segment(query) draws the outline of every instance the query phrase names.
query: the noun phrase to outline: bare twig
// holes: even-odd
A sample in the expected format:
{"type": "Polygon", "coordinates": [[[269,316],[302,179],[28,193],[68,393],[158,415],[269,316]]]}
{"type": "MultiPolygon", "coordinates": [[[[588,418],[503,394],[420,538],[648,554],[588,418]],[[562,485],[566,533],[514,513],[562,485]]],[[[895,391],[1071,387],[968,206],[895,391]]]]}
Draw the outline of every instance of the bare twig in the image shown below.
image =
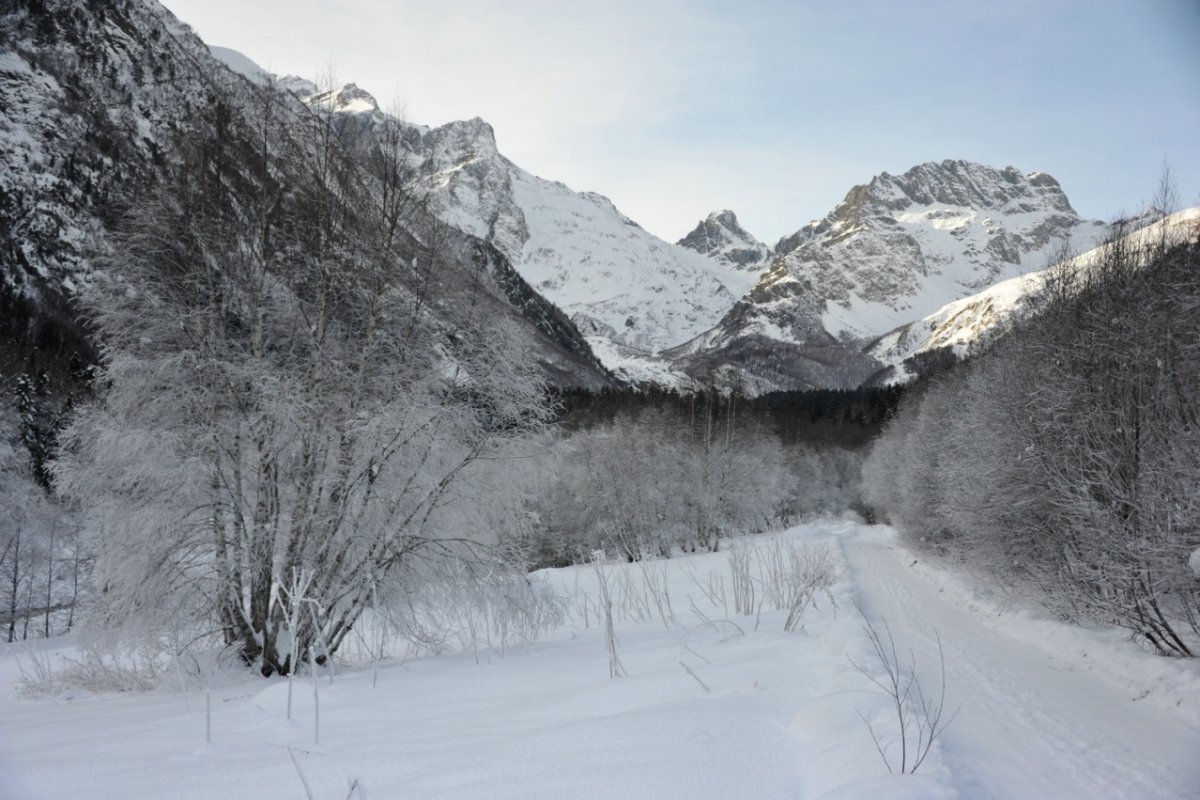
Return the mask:
{"type": "Polygon", "coordinates": [[[895,716],[897,732],[895,743],[899,744],[900,751],[898,765],[888,754],[888,743],[869,717],[860,711],[859,716],[866,725],[878,752],[890,772],[913,773],[924,763],[935,741],[958,714],[958,709],[948,719],[944,719],[946,687],[944,650],[939,634],[935,631],[941,668],[937,698],[927,695],[915,670],[915,657],[910,650],[907,664],[900,660],[892,631],[886,621],[881,621],[886,639],[872,623],[865,623],[865,629],[874,657],[871,669],[851,658],[851,664],[889,698],[895,716]]]}
{"type": "Polygon", "coordinates": [[[706,693],[711,692],[711,690],[696,674],[687,664],[680,660],[681,667],[703,688],[706,693]]]}

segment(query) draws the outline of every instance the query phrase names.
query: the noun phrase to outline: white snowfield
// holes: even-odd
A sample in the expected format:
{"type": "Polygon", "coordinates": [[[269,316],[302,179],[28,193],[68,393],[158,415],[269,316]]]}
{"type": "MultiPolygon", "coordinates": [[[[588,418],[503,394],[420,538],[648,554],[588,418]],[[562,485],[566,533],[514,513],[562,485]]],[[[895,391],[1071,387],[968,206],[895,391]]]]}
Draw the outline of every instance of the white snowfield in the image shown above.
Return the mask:
{"type": "Polygon", "coordinates": [[[514,201],[523,213],[530,234],[514,266],[532,286],[573,317],[592,320],[613,341],[653,353],[682,343],[714,325],[753,284],[758,275],[730,267],[702,254],[660,240],[620,213],[607,198],[593,193],[581,193],[513,167],[509,169],[514,201]]]}
{"type": "MultiPolygon", "coordinates": [[[[623,677],[610,679],[594,567],[544,572],[574,610],[566,626],[537,644],[508,649],[389,663],[373,689],[371,669],[342,670],[331,685],[320,676],[320,745],[313,744],[314,710],[309,680],[297,681],[294,720],[285,721],[286,680],[249,680],[212,691],[212,744],[205,744],[204,692],[189,691],[189,712],[179,691],[116,695],[69,693],[48,699],[19,698],[14,692],[22,650],[7,645],[0,652],[0,796],[7,800],[197,798],[748,798],[1196,798],[1200,793],[1200,677],[1196,664],[1147,655],[1120,637],[998,611],[957,579],[900,547],[891,529],[827,520],[782,533],[784,545],[827,547],[841,576],[828,594],[820,591],[795,632],[783,631],[787,610],[736,615],[727,552],[680,557],[648,565],[607,564],[623,677]],[[960,709],[915,775],[890,775],[860,715],[871,720],[890,759],[897,756],[890,702],[853,663],[879,676],[863,627],[863,617],[894,632],[904,663],[910,650],[926,692],[938,692],[938,635],[946,653],[946,715],[960,709]]],[[[752,537],[761,559],[774,537],[752,537]]]]}

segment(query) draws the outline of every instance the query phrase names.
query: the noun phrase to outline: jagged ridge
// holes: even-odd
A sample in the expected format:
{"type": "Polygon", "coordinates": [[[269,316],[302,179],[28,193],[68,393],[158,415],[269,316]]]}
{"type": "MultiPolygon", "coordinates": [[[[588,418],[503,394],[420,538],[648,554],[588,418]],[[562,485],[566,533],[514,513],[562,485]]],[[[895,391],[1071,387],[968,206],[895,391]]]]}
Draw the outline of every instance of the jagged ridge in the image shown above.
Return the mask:
{"type": "MultiPolygon", "coordinates": [[[[1101,245],[1048,268],[996,284],[974,295],[952,302],[922,319],[900,326],[868,345],[867,351],[887,367],[884,379],[900,383],[912,376],[903,364],[924,354],[944,349],[960,357],[965,356],[1009,328],[1012,323],[1032,312],[1029,301],[1043,289],[1049,276],[1061,269],[1086,271],[1103,258],[1108,245],[1101,245]]],[[[1165,217],[1159,212],[1152,211],[1124,222],[1122,230],[1131,231],[1119,240],[1121,249],[1128,252],[1140,252],[1148,245],[1167,245],[1195,237],[1200,221],[1200,208],[1193,208],[1165,217]]]]}
{"type": "Polygon", "coordinates": [[[696,228],[676,244],[709,256],[734,268],[760,272],[772,253],[772,249],[752,236],[740,225],[734,212],[726,209],[712,213],[698,224],[696,228]]]}

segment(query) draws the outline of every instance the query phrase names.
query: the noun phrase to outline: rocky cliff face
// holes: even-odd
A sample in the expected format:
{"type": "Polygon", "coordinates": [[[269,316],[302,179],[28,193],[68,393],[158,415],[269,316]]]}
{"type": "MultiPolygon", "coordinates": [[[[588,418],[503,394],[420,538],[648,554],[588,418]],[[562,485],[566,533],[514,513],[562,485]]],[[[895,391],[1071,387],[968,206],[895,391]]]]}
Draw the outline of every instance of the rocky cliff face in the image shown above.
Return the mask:
{"type": "Polygon", "coordinates": [[[698,224],[696,228],[676,244],[708,256],[733,268],[757,273],[763,270],[772,253],[771,248],[758,240],[741,227],[734,212],[726,209],[712,213],[698,224]]]}
{"type": "MultiPolygon", "coordinates": [[[[531,288],[565,312],[606,366],[625,379],[677,385],[686,380],[658,355],[712,327],[755,282],[754,265],[740,264],[657,239],[619,211],[607,197],[591,192],[577,192],[563,184],[537,177],[511,162],[498,151],[492,127],[478,118],[430,128],[405,123],[405,145],[430,208],[446,225],[487,242],[510,263],[531,288]]],[[[306,96],[308,104],[330,108],[367,129],[386,125],[387,116],[355,86],[306,96]]]]}
{"type": "Polygon", "coordinates": [[[0,331],[9,342],[10,358],[26,351],[77,357],[88,349],[85,335],[69,306],[69,298],[89,280],[88,248],[102,243],[102,233],[119,217],[128,199],[160,176],[179,120],[213,96],[233,92],[242,80],[214,64],[203,44],[158,4],[139,2],[80,2],[76,0],[32,0],[4,5],[0,21],[0,197],[0,331]]]}
{"type": "MultiPolygon", "coordinates": [[[[897,177],[884,173],[853,189],[828,215],[777,242],[770,263],[753,289],[739,300],[717,326],[671,354],[691,373],[698,358],[707,353],[707,363],[738,371],[768,387],[787,388],[786,381],[833,381],[832,385],[848,385],[866,376],[882,352],[862,347],[887,332],[998,282],[1042,268],[1067,249],[1089,248],[1103,237],[1107,226],[1078,218],[1056,180],[1046,174],[994,168],[963,161],[920,164],[897,177]],[[786,371],[773,365],[781,359],[771,353],[770,343],[793,355],[786,371]]],[[[692,235],[703,242],[705,225],[692,235]]]]}

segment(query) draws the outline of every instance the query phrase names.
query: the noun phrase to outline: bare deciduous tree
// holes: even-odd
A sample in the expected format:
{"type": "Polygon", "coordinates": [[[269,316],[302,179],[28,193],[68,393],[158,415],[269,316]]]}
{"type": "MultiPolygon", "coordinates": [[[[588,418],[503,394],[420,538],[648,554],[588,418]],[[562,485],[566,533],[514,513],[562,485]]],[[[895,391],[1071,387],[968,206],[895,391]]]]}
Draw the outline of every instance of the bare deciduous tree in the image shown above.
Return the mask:
{"type": "MultiPolygon", "coordinates": [[[[237,110],[216,102],[189,132],[170,180],[132,211],[118,250],[107,260],[90,303],[105,346],[100,398],[76,415],[57,468],[63,490],[90,507],[106,532],[100,564],[103,612],[111,623],[190,627],[198,637],[212,630],[265,673],[294,671],[322,641],[318,662],[337,650],[385,582],[400,580],[419,557],[461,555],[474,546],[474,532],[457,527],[444,510],[464,475],[481,459],[499,458],[548,417],[544,388],[518,329],[496,311],[484,277],[417,204],[405,205],[402,153],[384,153],[372,172],[355,163],[325,114],[305,117],[268,86],[257,108],[237,110]],[[292,632],[292,646],[279,646],[287,619],[276,588],[301,572],[312,577],[306,591],[314,613],[292,632]],[[428,297],[439,291],[437,314],[428,297]]],[[[385,137],[380,148],[401,146],[385,137]]]]}

